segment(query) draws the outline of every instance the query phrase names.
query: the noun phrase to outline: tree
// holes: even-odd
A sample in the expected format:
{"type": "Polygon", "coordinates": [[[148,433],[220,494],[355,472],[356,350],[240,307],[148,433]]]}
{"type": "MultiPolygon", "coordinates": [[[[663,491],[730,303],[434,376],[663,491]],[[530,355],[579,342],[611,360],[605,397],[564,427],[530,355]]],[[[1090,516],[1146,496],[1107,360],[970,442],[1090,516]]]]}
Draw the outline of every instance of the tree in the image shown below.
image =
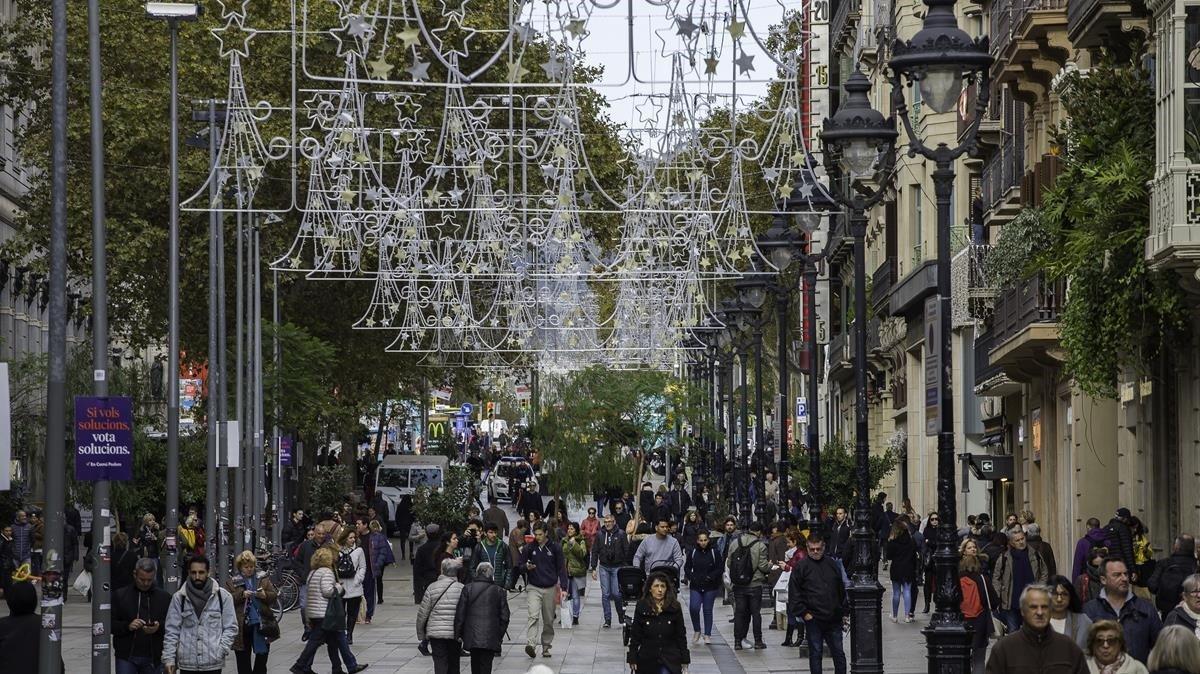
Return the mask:
{"type": "MultiPolygon", "coordinates": [[[[853,443],[840,437],[828,439],[820,455],[820,468],[823,506],[830,510],[839,505],[851,509],[855,506],[857,493],[856,462],[853,443]]],[[[898,465],[899,453],[896,448],[889,446],[882,454],[869,456],[868,497],[898,465]]],[[[791,479],[795,485],[806,488],[810,485],[806,448],[794,443],[792,456],[797,457],[792,464],[791,479]]]]}
{"type": "Polygon", "coordinates": [[[467,523],[467,513],[476,496],[474,475],[464,466],[452,466],[445,474],[442,487],[435,489],[423,487],[417,489],[413,499],[413,511],[416,521],[425,524],[436,523],[445,531],[462,531],[467,523]]]}
{"type": "Polygon", "coordinates": [[[350,481],[349,468],[344,465],[335,465],[322,468],[316,471],[309,480],[308,505],[310,511],[320,516],[324,513],[335,512],[339,511],[344,501],[349,488],[350,481]]]}

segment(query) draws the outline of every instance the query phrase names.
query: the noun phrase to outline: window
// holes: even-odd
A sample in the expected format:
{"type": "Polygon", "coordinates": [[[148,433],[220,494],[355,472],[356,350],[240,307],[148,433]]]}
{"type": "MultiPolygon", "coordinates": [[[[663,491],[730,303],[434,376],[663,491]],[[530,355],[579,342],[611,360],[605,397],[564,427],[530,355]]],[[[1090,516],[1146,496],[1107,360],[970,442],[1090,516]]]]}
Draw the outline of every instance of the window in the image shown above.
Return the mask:
{"type": "Polygon", "coordinates": [[[413,468],[410,472],[410,483],[412,488],[428,487],[433,488],[442,486],[442,470],[438,468],[413,468]]]}
{"type": "Polygon", "coordinates": [[[924,197],[921,184],[914,184],[910,189],[912,205],[910,223],[910,243],[912,247],[912,269],[914,270],[924,261],[923,248],[923,219],[924,197]]]}
{"type": "Polygon", "coordinates": [[[1200,5],[1192,5],[1185,8],[1184,42],[1186,54],[1184,92],[1184,143],[1185,155],[1191,164],[1200,164],[1200,5]]]}
{"type": "Polygon", "coordinates": [[[407,468],[393,467],[381,467],[378,474],[378,487],[384,487],[402,489],[407,489],[409,485],[409,471],[407,468]]]}

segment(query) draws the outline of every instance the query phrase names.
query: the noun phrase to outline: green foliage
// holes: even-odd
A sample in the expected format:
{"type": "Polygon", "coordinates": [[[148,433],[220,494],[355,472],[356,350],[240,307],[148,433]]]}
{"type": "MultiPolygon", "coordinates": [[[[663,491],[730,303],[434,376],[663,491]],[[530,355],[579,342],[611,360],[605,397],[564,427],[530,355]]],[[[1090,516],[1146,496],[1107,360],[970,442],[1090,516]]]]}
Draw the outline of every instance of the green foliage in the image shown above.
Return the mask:
{"type": "Polygon", "coordinates": [[[1117,377],[1124,367],[1144,372],[1159,355],[1187,342],[1186,312],[1181,290],[1172,272],[1153,272],[1145,266],[1143,245],[1148,232],[1149,214],[1147,184],[1153,175],[1155,120],[1152,83],[1138,65],[1136,55],[1132,61],[1118,64],[1108,57],[1085,75],[1075,72],[1065,75],[1058,92],[1070,121],[1056,133],[1059,146],[1066,148],[1063,172],[1044,197],[1043,217],[1054,242],[1038,260],[1051,276],[1068,278],[1070,289],[1060,322],[1062,342],[1067,354],[1065,368],[1082,391],[1092,396],[1115,397],[1117,377]]]}
{"type": "Polygon", "coordinates": [[[308,506],[311,512],[319,514],[339,510],[349,489],[350,481],[349,467],[344,465],[336,465],[328,467],[323,467],[313,472],[308,481],[309,485],[309,497],[308,506]]]}
{"type": "Polygon", "coordinates": [[[542,405],[542,418],[536,420],[531,429],[534,446],[542,452],[544,466],[548,463],[554,467],[549,473],[549,492],[571,498],[585,498],[600,486],[623,485],[632,488],[636,479],[637,463],[626,456],[625,449],[650,451],[666,443],[674,434],[675,403],[683,388],[671,384],[665,373],[647,370],[612,371],[596,366],[570,375],[558,384],[555,403],[542,405]]]}
{"type": "Polygon", "coordinates": [[[476,492],[475,480],[470,470],[462,466],[451,466],[445,476],[441,489],[418,488],[413,499],[413,512],[417,522],[426,524],[435,523],[445,529],[460,531],[466,526],[468,509],[474,500],[476,492]]]}
{"type": "Polygon", "coordinates": [[[269,351],[264,355],[264,409],[267,413],[266,426],[270,427],[277,423],[283,428],[294,429],[304,435],[315,434],[319,428],[318,420],[333,410],[333,400],[329,394],[333,384],[331,369],[336,359],[337,351],[331,344],[314,336],[302,327],[289,322],[278,325],[271,323],[264,325],[263,350],[269,350],[274,338],[278,339],[282,356],[281,367],[277,370],[275,361],[269,351]],[[276,421],[273,417],[277,402],[281,411],[280,418],[276,421]]]}
{"type": "MultiPolygon", "coordinates": [[[[840,437],[835,437],[826,442],[820,454],[820,470],[824,505],[829,511],[839,505],[851,508],[855,505],[856,487],[856,463],[853,443],[840,437]]],[[[896,448],[889,446],[882,454],[869,456],[869,483],[868,494],[873,493],[879,486],[883,479],[896,469],[900,454],[896,448]]],[[[807,490],[810,484],[806,449],[798,443],[793,445],[793,454],[791,478],[794,484],[807,490]]]]}
{"type": "Polygon", "coordinates": [[[993,287],[1001,290],[1014,287],[1021,281],[1029,277],[1036,269],[1036,264],[1051,246],[1053,241],[1040,211],[1033,208],[1025,208],[1009,223],[1003,227],[996,243],[987,254],[985,268],[988,282],[993,287]]]}

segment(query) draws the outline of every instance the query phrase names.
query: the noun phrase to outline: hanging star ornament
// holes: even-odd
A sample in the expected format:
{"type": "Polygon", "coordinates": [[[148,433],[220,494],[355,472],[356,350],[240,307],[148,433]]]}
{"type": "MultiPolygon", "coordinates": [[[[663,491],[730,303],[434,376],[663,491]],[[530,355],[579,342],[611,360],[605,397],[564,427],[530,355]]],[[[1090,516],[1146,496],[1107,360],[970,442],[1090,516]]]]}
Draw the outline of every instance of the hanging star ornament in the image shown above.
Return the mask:
{"type": "Polygon", "coordinates": [[[567,23],[566,30],[570,34],[577,39],[583,36],[586,32],[586,21],[582,19],[573,19],[567,23]]]}
{"type": "Polygon", "coordinates": [[[717,68],[719,64],[719,59],[714,56],[710,56],[704,59],[705,69],[705,75],[712,76],[717,75],[717,68]]]}
{"type": "Polygon", "coordinates": [[[406,70],[412,77],[414,82],[424,81],[428,79],[428,70],[431,64],[430,62],[423,62],[418,59],[406,70]]]}
{"type": "Polygon", "coordinates": [[[420,32],[418,28],[414,26],[398,32],[396,34],[397,37],[401,42],[404,47],[413,47],[420,43],[420,32]]]}
{"type": "Polygon", "coordinates": [[[368,62],[368,67],[371,77],[382,80],[387,80],[394,66],[387,62],[385,55],[382,52],[377,59],[368,62]]]}
{"type": "Polygon", "coordinates": [[[258,34],[254,30],[245,28],[243,17],[237,14],[230,14],[223,27],[210,30],[211,34],[218,40],[220,58],[226,58],[232,54],[237,54],[243,58],[249,58],[249,43],[258,34]]]}
{"type": "Polygon", "coordinates": [[[754,71],[753,63],[755,56],[747,53],[743,53],[734,61],[739,71],[739,75],[744,75],[754,71]]]}
{"type": "Polygon", "coordinates": [[[736,40],[740,39],[744,36],[746,28],[746,22],[734,21],[727,26],[727,30],[732,38],[736,40]]]}
{"type": "Polygon", "coordinates": [[[695,31],[699,29],[698,25],[691,20],[693,19],[689,16],[684,18],[676,18],[677,31],[676,35],[681,36],[687,39],[691,39],[695,31]]]}
{"type": "Polygon", "coordinates": [[[520,63],[519,59],[517,62],[509,61],[507,65],[507,78],[509,82],[516,83],[520,83],[523,79],[527,75],[531,72],[520,63]]]}
{"type": "Polygon", "coordinates": [[[557,55],[551,54],[546,63],[542,64],[541,68],[545,73],[548,78],[554,81],[558,81],[561,77],[564,69],[564,61],[557,55]]]}

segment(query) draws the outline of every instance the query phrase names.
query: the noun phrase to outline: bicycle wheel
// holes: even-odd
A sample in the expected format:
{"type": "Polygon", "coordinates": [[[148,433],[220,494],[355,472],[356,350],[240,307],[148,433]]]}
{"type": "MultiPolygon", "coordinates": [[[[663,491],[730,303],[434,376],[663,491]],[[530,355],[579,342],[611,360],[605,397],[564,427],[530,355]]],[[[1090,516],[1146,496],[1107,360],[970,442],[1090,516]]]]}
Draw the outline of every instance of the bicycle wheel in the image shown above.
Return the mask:
{"type": "Polygon", "coordinates": [[[296,609],[299,604],[299,599],[300,585],[298,577],[293,573],[289,571],[285,571],[281,573],[279,582],[277,603],[279,607],[278,614],[296,609]]]}

